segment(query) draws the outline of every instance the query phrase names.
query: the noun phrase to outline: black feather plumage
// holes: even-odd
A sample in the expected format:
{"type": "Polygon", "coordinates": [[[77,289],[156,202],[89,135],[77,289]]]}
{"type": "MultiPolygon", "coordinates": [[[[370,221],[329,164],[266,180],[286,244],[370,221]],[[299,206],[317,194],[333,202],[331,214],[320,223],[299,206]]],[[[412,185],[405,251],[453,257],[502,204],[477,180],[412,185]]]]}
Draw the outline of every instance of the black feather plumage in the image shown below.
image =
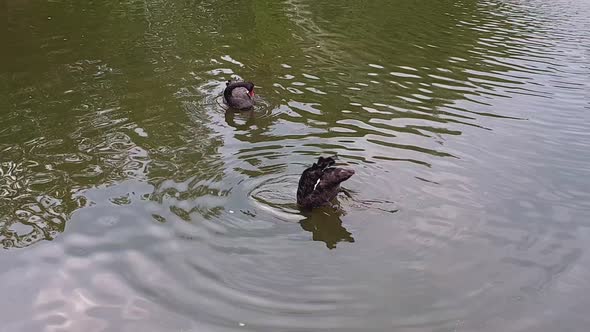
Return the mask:
{"type": "Polygon", "coordinates": [[[254,105],[254,101],[253,99],[254,95],[253,91],[254,89],[254,85],[252,82],[236,81],[229,81],[226,83],[226,87],[224,91],[224,99],[229,106],[235,109],[243,110],[252,108],[254,105]]]}
{"type": "Polygon", "coordinates": [[[340,190],[340,183],[350,178],[355,173],[353,170],[334,167],[335,161],[333,157],[320,157],[317,162],[303,172],[299,182],[297,194],[297,204],[304,208],[314,208],[329,204],[337,195],[340,190]]]}

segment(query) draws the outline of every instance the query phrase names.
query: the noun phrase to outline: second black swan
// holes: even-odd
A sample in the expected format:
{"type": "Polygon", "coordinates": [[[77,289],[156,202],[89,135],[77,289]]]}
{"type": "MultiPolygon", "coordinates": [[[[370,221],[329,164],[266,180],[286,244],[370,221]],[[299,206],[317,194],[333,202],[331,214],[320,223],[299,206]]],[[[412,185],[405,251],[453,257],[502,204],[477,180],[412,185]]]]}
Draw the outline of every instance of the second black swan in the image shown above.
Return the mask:
{"type": "Polygon", "coordinates": [[[226,83],[226,87],[224,91],[224,98],[226,102],[230,107],[235,109],[242,110],[251,109],[254,105],[254,85],[252,82],[248,82],[231,80],[226,83]]]}
{"type": "Polygon", "coordinates": [[[335,163],[335,157],[319,157],[318,161],[304,171],[301,176],[298,186],[297,197],[297,201],[298,205],[304,208],[314,208],[328,205],[337,195],[341,191],[340,184],[355,174],[354,170],[332,167],[335,163]]]}

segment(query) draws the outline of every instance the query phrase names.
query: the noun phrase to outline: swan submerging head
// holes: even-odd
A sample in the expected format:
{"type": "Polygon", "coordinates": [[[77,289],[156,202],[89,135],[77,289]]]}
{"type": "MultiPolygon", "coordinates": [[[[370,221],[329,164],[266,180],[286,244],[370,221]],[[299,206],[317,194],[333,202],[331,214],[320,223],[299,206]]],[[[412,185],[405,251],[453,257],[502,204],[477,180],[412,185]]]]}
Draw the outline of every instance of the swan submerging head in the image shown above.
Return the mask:
{"type": "Polygon", "coordinates": [[[340,184],[355,174],[354,170],[334,167],[336,156],[332,157],[319,157],[318,161],[304,171],[301,176],[298,187],[297,196],[297,201],[298,205],[304,208],[313,208],[323,206],[329,204],[337,195],[340,190],[340,184]]]}

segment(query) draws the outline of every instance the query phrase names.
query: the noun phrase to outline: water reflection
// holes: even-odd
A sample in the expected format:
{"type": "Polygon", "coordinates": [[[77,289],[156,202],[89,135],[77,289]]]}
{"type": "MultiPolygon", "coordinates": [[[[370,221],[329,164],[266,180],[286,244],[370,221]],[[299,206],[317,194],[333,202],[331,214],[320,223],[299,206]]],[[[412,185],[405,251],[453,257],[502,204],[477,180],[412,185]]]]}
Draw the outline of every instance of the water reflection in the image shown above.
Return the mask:
{"type": "Polygon", "coordinates": [[[306,218],[300,222],[302,228],[307,231],[312,233],[312,239],[315,241],[319,241],[324,242],[329,249],[335,249],[338,242],[354,242],[354,239],[352,235],[342,224],[341,216],[343,215],[343,211],[338,209],[327,208],[310,211],[304,214],[306,218]]]}
{"type": "Polygon", "coordinates": [[[249,111],[233,111],[229,110],[225,112],[225,120],[227,124],[237,130],[246,130],[251,129],[257,123],[256,118],[255,112],[251,110],[249,111]]]}
{"type": "Polygon", "coordinates": [[[68,1],[3,1],[0,16],[8,22],[8,29],[0,30],[0,63],[7,66],[0,73],[0,227],[0,242],[9,250],[0,255],[1,265],[12,267],[0,274],[10,304],[1,310],[10,331],[91,329],[89,322],[117,331],[156,330],[350,331],[433,330],[522,331],[586,327],[583,308],[589,307],[578,294],[586,294],[589,197],[587,188],[588,138],[588,4],[583,1],[403,1],[337,2],[253,0],[238,6],[233,1],[104,1],[91,4],[68,1]],[[357,172],[346,186],[354,189],[353,199],[340,199],[341,210],[321,209],[305,215],[294,206],[298,175],[320,155],[337,154],[357,172]],[[255,82],[261,101],[253,112],[227,113],[219,100],[225,81],[235,74],[255,82]]]}

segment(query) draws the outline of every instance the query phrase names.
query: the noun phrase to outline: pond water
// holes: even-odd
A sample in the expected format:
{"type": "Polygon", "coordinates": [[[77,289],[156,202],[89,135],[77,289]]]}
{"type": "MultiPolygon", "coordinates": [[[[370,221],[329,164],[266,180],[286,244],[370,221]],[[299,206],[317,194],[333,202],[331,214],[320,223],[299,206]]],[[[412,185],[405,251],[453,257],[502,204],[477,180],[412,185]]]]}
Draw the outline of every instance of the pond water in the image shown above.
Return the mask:
{"type": "Polygon", "coordinates": [[[590,166],[590,2],[583,0],[350,1],[272,0],[234,1],[138,1],[8,0],[0,2],[0,20],[7,23],[0,33],[0,237],[1,331],[583,331],[590,323],[590,166]],[[340,164],[357,171],[344,185],[352,195],[339,197],[339,207],[303,212],[294,204],[299,174],[320,155],[339,154],[340,164]],[[226,112],[221,97],[225,81],[235,75],[256,83],[257,107],[251,112],[226,112]]]}

